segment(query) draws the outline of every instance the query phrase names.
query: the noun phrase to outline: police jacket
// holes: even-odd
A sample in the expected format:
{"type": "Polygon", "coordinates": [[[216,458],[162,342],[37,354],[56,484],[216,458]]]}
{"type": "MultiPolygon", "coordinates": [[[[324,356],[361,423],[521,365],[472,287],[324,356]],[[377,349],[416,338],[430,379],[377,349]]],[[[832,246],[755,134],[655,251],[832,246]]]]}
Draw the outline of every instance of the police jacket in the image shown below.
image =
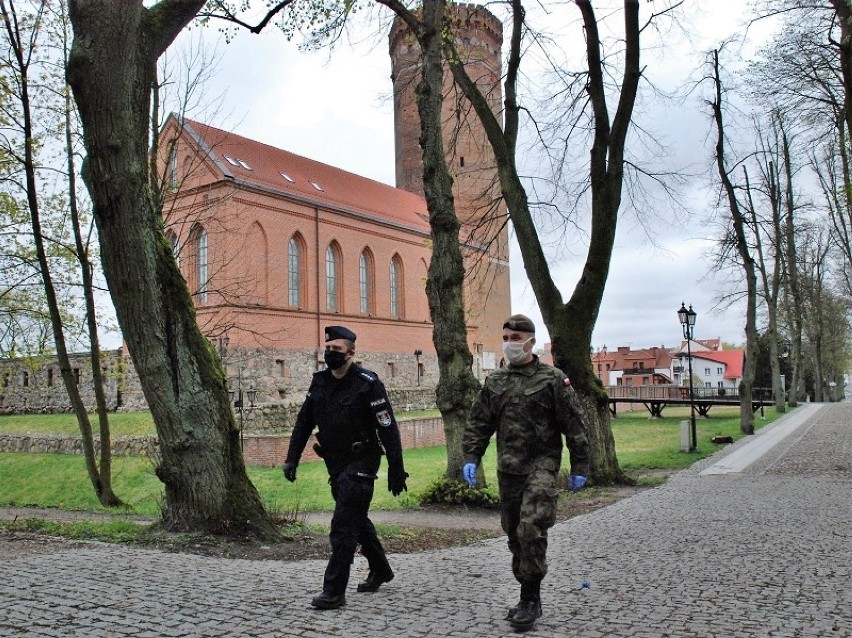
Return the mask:
{"type": "Polygon", "coordinates": [[[508,365],[490,374],[471,410],[463,438],[464,461],[479,464],[492,436],[496,430],[498,471],[510,474],[524,475],[535,469],[559,470],[562,456],[562,435],[570,452],[571,473],[587,475],[589,470],[589,448],[584,419],[568,377],[558,369],[543,363],[535,356],[532,362],[521,366],[508,365]]]}
{"type": "Polygon", "coordinates": [[[297,464],[313,430],[317,427],[317,438],[329,472],[334,474],[354,460],[365,461],[377,470],[383,446],[388,459],[389,471],[404,472],[400,434],[384,385],[374,372],[352,364],[343,378],[337,380],[328,369],[315,373],[292,432],[286,461],[297,464]]]}

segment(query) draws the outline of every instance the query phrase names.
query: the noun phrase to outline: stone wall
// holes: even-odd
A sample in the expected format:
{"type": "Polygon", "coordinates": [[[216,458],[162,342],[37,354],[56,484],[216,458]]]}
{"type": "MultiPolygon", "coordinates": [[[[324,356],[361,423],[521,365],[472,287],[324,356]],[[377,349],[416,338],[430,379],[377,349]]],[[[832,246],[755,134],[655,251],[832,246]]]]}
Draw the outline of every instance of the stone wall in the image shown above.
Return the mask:
{"type": "MultiPolygon", "coordinates": [[[[291,426],[315,371],[322,365],[315,350],[242,349],[225,351],[223,358],[233,402],[237,400],[242,390],[245,409],[241,412],[245,430],[280,431],[291,426]],[[254,405],[248,403],[248,389],[256,390],[254,405]]],[[[47,357],[36,360],[0,360],[0,414],[65,413],[73,411],[55,360],[47,357]]],[[[434,390],[438,379],[437,363],[434,356],[420,355],[420,375],[414,355],[379,353],[359,353],[358,362],[377,373],[383,381],[397,412],[435,408],[434,390]]],[[[112,411],[143,411],[148,409],[137,374],[130,358],[122,349],[103,354],[105,387],[108,408],[112,411]]],[[[95,412],[95,401],[89,353],[78,353],[70,356],[72,371],[88,411],[95,412]]]]}
{"type": "MultiPolygon", "coordinates": [[[[45,453],[83,455],[80,437],[74,436],[44,435],[0,435],[0,452],[45,453]]],[[[246,464],[250,466],[273,467],[282,465],[289,445],[290,437],[284,434],[243,433],[243,451],[246,464]]],[[[404,450],[442,445],[445,443],[442,418],[438,417],[403,420],[399,425],[404,450]]],[[[116,437],[112,442],[112,451],[115,456],[147,456],[151,458],[158,458],[158,445],[156,437],[138,436],[134,437],[116,437]]],[[[314,442],[313,436],[302,457],[302,461],[318,460],[311,447],[314,442]]],[[[100,442],[96,437],[95,442],[96,453],[100,452],[100,442]]]]}

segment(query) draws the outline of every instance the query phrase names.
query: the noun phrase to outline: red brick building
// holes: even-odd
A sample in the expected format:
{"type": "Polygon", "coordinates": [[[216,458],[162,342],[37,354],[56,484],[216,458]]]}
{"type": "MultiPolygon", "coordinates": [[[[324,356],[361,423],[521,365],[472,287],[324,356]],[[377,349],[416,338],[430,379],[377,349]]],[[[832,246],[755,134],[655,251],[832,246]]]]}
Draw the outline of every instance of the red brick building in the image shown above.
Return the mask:
{"type": "MultiPolygon", "coordinates": [[[[284,398],[291,389],[304,387],[322,358],[324,325],[345,324],[358,333],[357,350],[364,364],[379,373],[389,385],[435,385],[437,374],[425,286],[431,251],[428,213],[422,191],[419,128],[414,89],[418,76],[419,47],[397,24],[390,36],[395,106],[397,188],[198,122],[170,116],[160,135],[160,158],[168,189],[164,215],[166,232],[195,300],[199,323],[212,342],[227,353],[228,372],[241,387],[261,388],[261,400],[284,398]]],[[[500,204],[495,164],[481,127],[470,109],[449,90],[444,109],[445,144],[452,173],[457,214],[464,224],[460,238],[469,272],[465,292],[469,343],[477,372],[484,373],[499,361],[502,322],[510,313],[509,271],[505,210],[500,204]]],[[[500,59],[502,24],[485,9],[467,5],[456,8],[459,39],[472,76],[489,86],[493,108],[501,108],[500,59]]]]}

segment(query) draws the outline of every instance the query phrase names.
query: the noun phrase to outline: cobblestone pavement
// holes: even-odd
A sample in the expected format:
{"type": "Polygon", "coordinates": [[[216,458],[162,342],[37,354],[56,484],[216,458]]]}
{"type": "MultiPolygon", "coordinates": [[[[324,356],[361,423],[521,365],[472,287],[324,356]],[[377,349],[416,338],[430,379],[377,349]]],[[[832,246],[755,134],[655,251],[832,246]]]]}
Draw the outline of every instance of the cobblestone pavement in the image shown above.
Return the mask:
{"type": "MultiPolygon", "coordinates": [[[[551,533],[550,572],[543,585],[544,615],[527,635],[596,638],[852,636],[852,404],[806,405],[754,437],[749,437],[671,478],[665,485],[556,526],[551,533]],[[762,437],[801,410],[811,416],[743,470],[714,474],[701,472],[742,447],[759,444],[762,437]]],[[[518,600],[504,539],[494,539],[451,550],[390,557],[398,577],[375,594],[357,594],[353,586],[366,569],[362,558],[356,562],[345,608],[333,611],[314,611],[307,602],[319,589],[324,562],[277,563],[218,559],[88,543],[65,550],[4,561],[0,568],[0,636],[114,636],[118,637],[237,636],[318,638],[324,636],[369,637],[472,637],[514,635],[504,617],[506,607],[518,600]]]]}

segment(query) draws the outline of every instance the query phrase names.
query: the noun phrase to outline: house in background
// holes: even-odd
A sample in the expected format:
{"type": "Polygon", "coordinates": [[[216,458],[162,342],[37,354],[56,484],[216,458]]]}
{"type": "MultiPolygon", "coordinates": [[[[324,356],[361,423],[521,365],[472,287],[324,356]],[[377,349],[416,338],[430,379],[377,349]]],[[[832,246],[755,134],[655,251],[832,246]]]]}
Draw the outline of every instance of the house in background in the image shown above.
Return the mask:
{"type": "Polygon", "coordinates": [[[593,353],[593,367],[604,385],[628,386],[669,385],[673,383],[672,376],[672,355],[664,346],[634,350],[626,346],[620,346],[614,351],[609,351],[604,347],[597,353],[593,353]]]}

